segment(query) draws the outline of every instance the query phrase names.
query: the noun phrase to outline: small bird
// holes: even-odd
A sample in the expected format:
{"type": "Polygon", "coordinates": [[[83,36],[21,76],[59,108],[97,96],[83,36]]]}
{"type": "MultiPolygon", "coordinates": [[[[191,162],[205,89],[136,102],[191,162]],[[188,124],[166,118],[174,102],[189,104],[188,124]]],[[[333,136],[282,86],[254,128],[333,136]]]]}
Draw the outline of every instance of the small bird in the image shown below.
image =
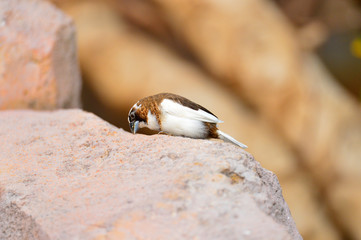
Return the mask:
{"type": "Polygon", "coordinates": [[[152,130],[159,131],[170,135],[187,137],[200,139],[215,138],[230,142],[242,148],[247,148],[247,146],[239,142],[232,137],[218,129],[217,124],[223,122],[215,115],[205,108],[181,96],[170,93],[161,93],[153,96],[146,97],[138,101],[130,110],[128,116],[128,120],[131,132],[134,134],[141,128],[146,127],[152,130]]]}

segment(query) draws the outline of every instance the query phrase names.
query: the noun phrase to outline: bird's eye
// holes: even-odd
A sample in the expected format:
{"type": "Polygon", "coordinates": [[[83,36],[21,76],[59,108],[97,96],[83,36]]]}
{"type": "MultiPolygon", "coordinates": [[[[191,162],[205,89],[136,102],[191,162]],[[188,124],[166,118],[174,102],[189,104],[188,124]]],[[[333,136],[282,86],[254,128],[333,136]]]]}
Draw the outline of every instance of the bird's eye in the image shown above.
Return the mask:
{"type": "Polygon", "coordinates": [[[129,120],[132,121],[135,119],[135,113],[133,112],[131,112],[129,116],[129,120]]]}

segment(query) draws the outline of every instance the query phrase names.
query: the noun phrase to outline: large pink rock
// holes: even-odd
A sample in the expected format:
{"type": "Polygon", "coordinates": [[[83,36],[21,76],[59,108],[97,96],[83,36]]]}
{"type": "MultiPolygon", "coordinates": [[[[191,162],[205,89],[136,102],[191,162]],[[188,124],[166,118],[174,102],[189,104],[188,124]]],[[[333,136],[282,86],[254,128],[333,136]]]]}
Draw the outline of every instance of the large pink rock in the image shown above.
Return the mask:
{"type": "Polygon", "coordinates": [[[28,108],[37,109],[51,109],[67,107],[80,107],[80,89],[81,85],[79,68],[77,63],[74,26],[70,18],[57,9],[48,2],[36,0],[2,0],[0,3],[0,109],[28,108]]]}
{"type": "Polygon", "coordinates": [[[282,195],[278,180],[274,174],[262,168],[249,153],[233,145],[217,140],[199,140],[161,135],[133,135],[109,124],[91,114],[78,110],[63,110],[54,112],[14,111],[0,111],[0,239],[301,239],[282,195]]]}

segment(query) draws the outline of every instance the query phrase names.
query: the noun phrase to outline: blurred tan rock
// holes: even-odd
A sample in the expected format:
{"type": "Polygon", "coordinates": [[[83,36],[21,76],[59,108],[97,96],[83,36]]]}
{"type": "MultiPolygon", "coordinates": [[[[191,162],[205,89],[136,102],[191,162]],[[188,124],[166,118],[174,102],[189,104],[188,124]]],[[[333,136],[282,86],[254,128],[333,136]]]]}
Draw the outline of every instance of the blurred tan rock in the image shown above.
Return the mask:
{"type": "Polygon", "coordinates": [[[296,143],[303,151],[305,161],[310,168],[316,178],[324,188],[327,202],[338,222],[347,233],[355,239],[361,239],[361,231],[358,223],[361,218],[361,200],[360,196],[361,182],[361,115],[360,106],[351,99],[344,90],[340,88],[322,66],[318,59],[312,56],[308,56],[305,60],[304,69],[304,75],[305,83],[309,90],[304,98],[304,111],[302,131],[305,139],[302,139],[298,136],[294,136],[296,143]]]}
{"type": "Polygon", "coordinates": [[[359,239],[359,236],[361,236],[360,221],[361,223],[361,207],[360,203],[361,199],[361,189],[358,183],[353,182],[349,182],[341,182],[337,183],[333,186],[333,190],[329,192],[332,205],[338,213],[344,213],[342,214],[338,214],[338,221],[345,224],[343,225],[345,229],[349,231],[352,239],[359,239]]]}
{"type": "Polygon", "coordinates": [[[26,108],[39,109],[45,109],[68,108],[80,107],[80,94],[81,82],[79,70],[77,62],[76,52],[74,27],[71,19],[47,2],[34,0],[2,0],[0,3],[0,109],[26,108]]]}
{"type": "Polygon", "coordinates": [[[214,240],[233,239],[263,239],[298,240],[302,239],[296,228],[287,205],[282,196],[282,191],[275,175],[261,167],[249,153],[231,144],[222,142],[161,135],[148,136],[139,134],[134,135],[119,129],[91,114],[78,110],[62,110],[50,112],[22,111],[0,111],[0,144],[5,151],[0,151],[0,239],[14,240],[29,239],[206,239],[214,240]]]}
{"type": "Polygon", "coordinates": [[[295,78],[299,73],[299,55],[297,43],[290,34],[292,30],[283,16],[278,12],[276,7],[268,1],[255,1],[251,0],[235,1],[213,1],[199,0],[195,2],[191,0],[178,0],[172,1],[156,0],[162,10],[162,13],[172,29],[177,32],[179,37],[183,38],[209,71],[219,79],[226,81],[233,86],[235,91],[244,96],[255,106],[263,109],[266,105],[272,114],[280,108],[284,101],[291,97],[297,82],[295,78]]]}
{"type": "Polygon", "coordinates": [[[342,238],[337,230],[327,217],[325,206],[320,200],[320,196],[316,189],[314,188],[315,184],[306,173],[299,171],[292,176],[282,185],[284,197],[292,210],[292,215],[297,221],[296,223],[298,228],[304,239],[333,240],[342,239],[342,238]],[[302,204],[302,207],[298,206],[302,204]]]}
{"type": "MultiPolygon", "coordinates": [[[[322,183],[332,185],[335,179],[345,179],[349,180],[354,179],[356,184],[361,182],[361,147],[361,107],[349,97],[343,89],[338,86],[316,57],[308,55],[305,59],[303,67],[304,93],[299,100],[302,105],[299,123],[302,135],[300,136],[290,130],[288,132],[294,142],[301,150],[307,164],[314,170],[319,174],[315,174],[322,183]]],[[[292,124],[286,127],[290,128],[292,124]]]]}

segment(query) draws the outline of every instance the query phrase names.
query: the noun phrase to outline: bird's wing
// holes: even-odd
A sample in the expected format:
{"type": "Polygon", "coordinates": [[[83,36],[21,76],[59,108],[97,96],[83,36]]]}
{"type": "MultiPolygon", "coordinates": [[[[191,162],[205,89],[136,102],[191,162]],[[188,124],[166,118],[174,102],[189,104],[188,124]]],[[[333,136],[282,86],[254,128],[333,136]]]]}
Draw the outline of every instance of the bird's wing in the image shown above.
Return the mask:
{"type": "Polygon", "coordinates": [[[165,99],[161,102],[160,107],[161,105],[161,110],[165,112],[166,113],[176,116],[184,118],[197,120],[205,122],[214,123],[221,123],[223,122],[213,115],[201,109],[195,110],[173,101],[169,99],[165,99]]]}

